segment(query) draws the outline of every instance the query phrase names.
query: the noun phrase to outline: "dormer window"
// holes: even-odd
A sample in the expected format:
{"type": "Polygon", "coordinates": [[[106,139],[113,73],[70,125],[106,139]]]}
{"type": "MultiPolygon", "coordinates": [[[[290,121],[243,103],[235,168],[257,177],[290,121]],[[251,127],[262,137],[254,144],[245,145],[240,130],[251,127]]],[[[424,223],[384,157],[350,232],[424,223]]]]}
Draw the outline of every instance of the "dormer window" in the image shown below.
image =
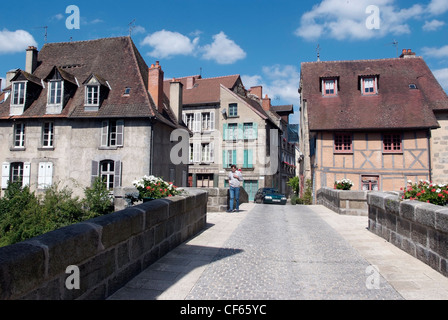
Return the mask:
{"type": "Polygon", "coordinates": [[[378,93],[378,84],[377,77],[362,77],[361,80],[361,89],[362,95],[374,95],[378,93]]]}
{"type": "Polygon", "coordinates": [[[14,84],[13,82],[12,93],[12,105],[17,106],[24,106],[25,102],[26,82],[15,82],[14,84]]]}
{"type": "Polygon", "coordinates": [[[94,106],[98,107],[99,105],[100,95],[99,97],[100,90],[100,86],[98,85],[88,85],[87,84],[86,89],[85,106],[94,106]]]}
{"type": "Polygon", "coordinates": [[[106,99],[111,88],[108,82],[104,79],[98,75],[91,74],[83,84],[85,88],[85,93],[84,110],[88,112],[97,112],[99,109],[103,101],[106,99]]]}
{"type": "Polygon", "coordinates": [[[64,90],[63,89],[63,81],[61,80],[58,80],[54,81],[50,81],[48,84],[48,98],[47,103],[48,105],[57,106],[61,106],[62,104],[62,98],[64,90]]]}
{"type": "Polygon", "coordinates": [[[322,79],[322,95],[326,97],[337,96],[338,92],[338,82],[336,78],[325,78],[327,79],[322,79]]]}

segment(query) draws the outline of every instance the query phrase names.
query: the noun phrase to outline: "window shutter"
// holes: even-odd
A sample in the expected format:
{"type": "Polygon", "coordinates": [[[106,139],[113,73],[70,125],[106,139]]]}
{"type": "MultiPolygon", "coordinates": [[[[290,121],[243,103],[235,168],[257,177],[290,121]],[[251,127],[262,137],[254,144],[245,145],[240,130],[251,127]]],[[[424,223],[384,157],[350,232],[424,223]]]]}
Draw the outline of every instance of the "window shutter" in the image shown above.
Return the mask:
{"type": "Polygon", "coordinates": [[[121,170],[122,168],[121,161],[116,161],[115,164],[114,182],[114,188],[118,188],[121,187],[121,170]]]}
{"type": "Polygon", "coordinates": [[[124,120],[120,120],[118,121],[117,122],[117,146],[122,147],[123,147],[124,135],[124,120]]]}
{"type": "Polygon", "coordinates": [[[247,168],[252,168],[254,167],[253,158],[253,150],[247,150],[247,166],[248,164],[247,168]]]}
{"type": "Polygon", "coordinates": [[[2,174],[1,187],[2,189],[6,189],[8,186],[8,182],[10,178],[9,176],[10,174],[10,164],[8,163],[3,163],[2,166],[2,174]]]}
{"type": "Polygon", "coordinates": [[[223,152],[223,168],[228,168],[229,165],[227,159],[227,152],[225,149],[223,152]]]}
{"type": "Polygon", "coordinates": [[[248,151],[250,150],[244,150],[244,162],[243,167],[245,168],[249,168],[248,163],[248,151]]]}
{"type": "Polygon", "coordinates": [[[253,123],[253,137],[254,139],[258,139],[258,123],[253,123]]]}
{"type": "Polygon", "coordinates": [[[49,162],[41,162],[40,164],[39,162],[38,181],[38,188],[40,189],[44,189],[49,187],[52,185],[53,169],[53,163],[49,162]]]}
{"type": "Polygon", "coordinates": [[[31,163],[27,162],[28,163],[24,163],[23,176],[23,180],[22,185],[23,187],[31,185],[30,184],[30,179],[31,163]]]}
{"type": "Polygon", "coordinates": [[[215,113],[216,112],[212,111],[210,113],[210,130],[213,131],[215,130],[215,113]]]}
{"type": "Polygon", "coordinates": [[[109,125],[109,121],[105,120],[106,121],[102,121],[101,141],[101,146],[108,146],[108,135],[109,125]]]}
{"type": "Polygon", "coordinates": [[[193,132],[201,132],[201,113],[195,113],[194,115],[194,119],[193,132]]]}
{"type": "Polygon", "coordinates": [[[232,161],[233,163],[231,164],[236,165],[237,165],[237,152],[238,151],[234,150],[232,152],[232,161]]]}
{"type": "Polygon", "coordinates": [[[201,160],[201,144],[197,143],[194,143],[194,147],[193,162],[196,163],[200,162],[201,160]]]}
{"type": "Polygon", "coordinates": [[[236,134],[238,140],[243,140],[244,138],[244,124],[240,123],[238,125],[238,129],[237,129],[238,131],[237,136],[236,134]]]}
{"type": "Polygon", "coordinates": [[[215,145],[212,141],[209,146],[210,146],[210,162],[213,163],[215,162],[215,145]]]}
{"type": "Polygon", "coordinates": [[[189,125],[187,123],[187,117],[186,113],[183,113],[182,116],[183,121],[185,125],[189,125]]]}
{"type": "Polygon", "coordinates": [[[228,140],[228,124],[225,123],[223,126],[223,140],[226,141],[228,140]]]}
{"type": "Polygon", "coordinates": [[[91,177],[92,187],[94,182],[99,175],[99,162],[95,161],[92,161],[92,172],[91,177]]]}

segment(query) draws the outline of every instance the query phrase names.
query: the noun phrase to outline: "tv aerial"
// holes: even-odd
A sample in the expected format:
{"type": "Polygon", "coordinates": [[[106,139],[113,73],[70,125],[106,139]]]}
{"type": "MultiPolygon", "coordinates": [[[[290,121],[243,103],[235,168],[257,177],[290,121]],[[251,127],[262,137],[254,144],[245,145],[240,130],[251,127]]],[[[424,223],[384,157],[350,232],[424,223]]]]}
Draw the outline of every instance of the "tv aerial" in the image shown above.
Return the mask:
{"type": "Polygon", "coordinates": [[[47,43],[48,33],[48,26],[45,26],[41,27],[37,27],[35,28],[41,29],[45,29],[44,39],[45,43],[47,43]]]}

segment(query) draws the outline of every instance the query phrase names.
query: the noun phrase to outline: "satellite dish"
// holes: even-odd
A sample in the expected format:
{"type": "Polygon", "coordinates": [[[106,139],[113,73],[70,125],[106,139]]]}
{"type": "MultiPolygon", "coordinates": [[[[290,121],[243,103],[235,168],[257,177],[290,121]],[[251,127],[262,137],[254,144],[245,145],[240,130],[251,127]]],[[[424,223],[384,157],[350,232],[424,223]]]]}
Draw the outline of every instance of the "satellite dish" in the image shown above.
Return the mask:
{"type": "Polygon", "coordinates": [[[225,110],[224,108],[221,112],[224,116],[227,112],[226,108],[225,110]]]}

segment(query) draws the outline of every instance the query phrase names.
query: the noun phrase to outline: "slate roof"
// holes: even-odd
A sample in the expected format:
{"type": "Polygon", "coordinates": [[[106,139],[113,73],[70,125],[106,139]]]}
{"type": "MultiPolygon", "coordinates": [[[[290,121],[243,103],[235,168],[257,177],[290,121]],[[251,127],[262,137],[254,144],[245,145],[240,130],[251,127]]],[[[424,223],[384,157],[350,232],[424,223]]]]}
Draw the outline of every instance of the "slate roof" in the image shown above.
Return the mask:
{"type": "MultiPolygon", "coordinates": [[[[148,91],[148,67],[129,36],[76,42],[53,43],[45,44],[38,54],[38,66],[32,76],[44,80],[56,67],[65,80],[72,82],[76,78],[79,86],[64,108],[60,115],[54,115],[50,117],[90,118],[112,118],[117,117],[124,118],[155,117],[165,123],[173,125],[173,119],[168,115],[172,114],[168,109],[165,115],[159,114],[148,91]],[[84,106],[85,98],[85,87],[83,83],[92,75],[96,76],[102,84],[107,82],[111,89],[97,112],[86,112],[84,106]],[[131,88],[130,95],[126,96],[124,92],[127,87],[131,88]]],[[[42,91],[39,97],[19,118],[46,117],[47,91],[48,85],[42,91]]],[[[9,99],[0,105],[0,118],[9,118],[9,105],[9,99]]]]}
{"type": "Polygon", "coordinates": [[[356,130],[437,128],[439,126],[433,112],[437,110],[448,110],[448,97],[424,61],[420,56],[413,58],[403,58],[372,60],[320,62],[307,62],[301,64],[301,97],[307,101],[309,127],[310,131],[327,130],[356,130]],[[374,75],[378,76],[379,82],[378,94],[371,96],[362,96],[360,89],[360,76],[374,75]],[[323,97],[321,91],[321,79],[328,77],[338,77],[338,95],[334,97],[323,97]],[[416,84],[418,89],[410,89],[409,84],[416,84]]]}

